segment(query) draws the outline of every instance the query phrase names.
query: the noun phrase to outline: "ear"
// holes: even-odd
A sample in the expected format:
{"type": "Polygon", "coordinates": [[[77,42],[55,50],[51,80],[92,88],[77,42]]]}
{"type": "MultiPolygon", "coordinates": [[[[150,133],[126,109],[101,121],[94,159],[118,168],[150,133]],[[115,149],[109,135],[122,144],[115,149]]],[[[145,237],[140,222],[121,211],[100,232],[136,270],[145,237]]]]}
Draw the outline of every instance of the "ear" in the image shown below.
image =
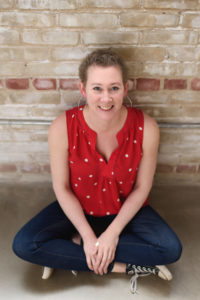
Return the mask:
{"type": "Polygon", "coordinates": [[[129,86],[129,81],[127,81],[124,86],[124,96],[125,98],[128,92],[129,86]]]}
{"type": "Polygon", "coordinates": [[[83,98],[86,98],[86,93],[84,85],[82,82],[79,82],[78,86],[81,94],[83,98]]]}

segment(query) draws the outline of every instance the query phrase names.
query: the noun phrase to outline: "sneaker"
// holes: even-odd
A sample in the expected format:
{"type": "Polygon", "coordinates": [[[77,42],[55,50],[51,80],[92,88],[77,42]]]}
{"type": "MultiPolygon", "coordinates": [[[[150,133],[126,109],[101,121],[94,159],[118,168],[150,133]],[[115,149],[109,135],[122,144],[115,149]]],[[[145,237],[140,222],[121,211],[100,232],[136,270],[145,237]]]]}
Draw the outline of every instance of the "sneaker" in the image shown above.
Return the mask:
{"type": "Polygon", "coordinates": [[[170,271],[168,270],[166,266],[160,265],[154,266],[156,267],[144,266],[139,266],[128,264],[127,263],[126,270],[126,274],[133,275],[131,278],[130,283],[131,281],[131,291],[132,293],[136,293],[137,289],[137,279],[138,277],[147,276],[151,274],[153,274],[165,280],[170,280],[172,279],[172,275],[170,271]]]}
{"type": "Polygon", "coordinates": [[[53,268],[48,267],[44,267],[43,270],[42,279],[46,280],[47,279],[51,276],[54,270],[53,268]]]}

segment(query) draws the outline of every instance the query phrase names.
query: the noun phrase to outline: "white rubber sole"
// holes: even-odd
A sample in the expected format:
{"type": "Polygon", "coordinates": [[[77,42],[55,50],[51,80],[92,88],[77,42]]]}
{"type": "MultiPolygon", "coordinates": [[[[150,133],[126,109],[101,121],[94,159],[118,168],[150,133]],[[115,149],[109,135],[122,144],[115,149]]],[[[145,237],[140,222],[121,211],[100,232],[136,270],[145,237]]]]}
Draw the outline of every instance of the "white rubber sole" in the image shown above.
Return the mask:
{"type": "Polygon", "coordinates": [[[166,280],[170,281],[170,279],[171,281],[173,277],[171,273],[167,267],[163,265],[158,265],[156,266],[159,270],[158,276],[163,279],[166,280]]]}

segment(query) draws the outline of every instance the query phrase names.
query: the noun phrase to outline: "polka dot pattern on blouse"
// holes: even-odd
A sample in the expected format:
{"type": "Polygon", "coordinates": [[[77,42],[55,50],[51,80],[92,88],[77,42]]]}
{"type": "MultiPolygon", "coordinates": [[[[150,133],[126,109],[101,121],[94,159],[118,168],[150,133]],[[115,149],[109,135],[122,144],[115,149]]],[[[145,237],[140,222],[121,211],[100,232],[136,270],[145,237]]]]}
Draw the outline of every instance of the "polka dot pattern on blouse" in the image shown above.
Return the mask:
{"type": "Polygon", "coordinates": [[[116,135],[118,142],[118,148],[114,150],[108,162],[101,155],[96,148],[96,142],[97,134],[87,124],[84,118],[83,111],[84,106],[71,109],[66,111],[67,129],[69,148],[69,155],[68,159],[69,163],[70,181],[73,192],[80,202],[86,214],[97,216],[106,216],[118,213],[122,205],[132,190],[136,180],[138,167],[142,156],[142,150],[143,134],[144,120],[142,111],[134,108],[127,107],[127,118],[122,128],[116,135]]]}

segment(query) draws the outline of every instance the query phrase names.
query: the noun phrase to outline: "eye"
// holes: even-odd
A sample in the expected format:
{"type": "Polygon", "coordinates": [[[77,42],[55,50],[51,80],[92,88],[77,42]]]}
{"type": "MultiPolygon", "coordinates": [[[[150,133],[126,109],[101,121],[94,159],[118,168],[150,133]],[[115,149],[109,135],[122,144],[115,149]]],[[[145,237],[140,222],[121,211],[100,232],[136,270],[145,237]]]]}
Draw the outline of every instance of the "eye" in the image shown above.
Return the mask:
{"type": "Polygon", "coordinates": [[[92,88],[94,89],[92,90],[99,91],[102,89],[100,87],[96,86],[92,88]]]}
{"type": "Polygon", "coordinates": [[[119,90],[119,87],[118,86],[114,86],[113,85],[112,90],[115,91],[119,90]]]}

